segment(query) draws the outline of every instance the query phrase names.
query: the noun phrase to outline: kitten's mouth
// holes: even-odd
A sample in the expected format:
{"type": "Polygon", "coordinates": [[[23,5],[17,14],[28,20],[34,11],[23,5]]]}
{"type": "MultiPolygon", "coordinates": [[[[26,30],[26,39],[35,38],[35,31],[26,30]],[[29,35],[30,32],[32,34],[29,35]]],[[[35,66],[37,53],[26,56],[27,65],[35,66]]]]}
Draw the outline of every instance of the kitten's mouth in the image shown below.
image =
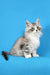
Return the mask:
{"type": "Polygon", "coordinates": [[[40,31],[38,31],[34,33],[35,35],[41,37],[42,36],[42,32],[40,31]]]}

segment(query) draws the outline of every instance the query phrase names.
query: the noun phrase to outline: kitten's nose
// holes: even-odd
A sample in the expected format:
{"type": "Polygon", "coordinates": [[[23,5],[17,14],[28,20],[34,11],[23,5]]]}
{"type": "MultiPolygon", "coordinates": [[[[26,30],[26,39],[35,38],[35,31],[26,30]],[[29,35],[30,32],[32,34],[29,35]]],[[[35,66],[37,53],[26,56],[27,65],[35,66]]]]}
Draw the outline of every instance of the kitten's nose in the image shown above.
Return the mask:
{"type": "Polygon", "coordinates": [[[36,31],[38,31],[37,29],[36,31]]]}

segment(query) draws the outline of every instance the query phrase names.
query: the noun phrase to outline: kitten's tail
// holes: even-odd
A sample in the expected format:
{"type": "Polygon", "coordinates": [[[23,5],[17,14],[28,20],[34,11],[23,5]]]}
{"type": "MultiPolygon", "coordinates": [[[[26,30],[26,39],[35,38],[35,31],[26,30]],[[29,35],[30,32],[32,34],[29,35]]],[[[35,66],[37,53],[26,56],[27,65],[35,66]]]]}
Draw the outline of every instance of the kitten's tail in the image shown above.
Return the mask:
{"type": "Polygon", "coordinates": [[[8,56],[6,55],[10,55],[10,52],[2,51],[2,56],[6,59],[4,60],[8,60],[8,56]]]}

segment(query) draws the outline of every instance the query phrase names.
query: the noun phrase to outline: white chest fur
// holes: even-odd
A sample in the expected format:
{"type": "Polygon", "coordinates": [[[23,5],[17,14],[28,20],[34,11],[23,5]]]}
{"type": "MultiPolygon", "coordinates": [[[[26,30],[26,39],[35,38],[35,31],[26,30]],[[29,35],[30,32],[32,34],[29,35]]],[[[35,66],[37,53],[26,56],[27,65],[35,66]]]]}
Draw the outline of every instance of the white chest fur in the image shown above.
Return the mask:
{"type": "Polygon", "coordinates": [[[30,39],[30,45],[33,50],[37,49],[39,47],[40,43],[40,41],[38,37],[34,36],[35,37],[30,37],[31,41],[30,39]]]}
{"type": "Polygon", "coordinates": [[[30,33],[28,34],[26,34],[26,38],[30,39],[29,40],[29,44],[30,50],[34,50],[38,48],[40,44],[39,35],[37,34],[36,36],[34,33],[34,35],[30,33]]]}

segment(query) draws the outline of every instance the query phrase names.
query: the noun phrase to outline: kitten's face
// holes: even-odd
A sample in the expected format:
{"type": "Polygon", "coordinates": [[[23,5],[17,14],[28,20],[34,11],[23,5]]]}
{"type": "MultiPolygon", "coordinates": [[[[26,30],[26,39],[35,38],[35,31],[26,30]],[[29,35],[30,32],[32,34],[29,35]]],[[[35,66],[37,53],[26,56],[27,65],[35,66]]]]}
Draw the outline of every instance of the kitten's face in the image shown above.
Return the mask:
{"type": "Polygon", "coordinates": [[[30,34],[30,33],[33,34],[37,34],[41,35],[42,34],[42,30],[41,32],[42,27],[40,26],[40,22],[38,18],[37,21],[35,23],[31,23],[27,21],[26,22],[26,32],[30,34]]]}

